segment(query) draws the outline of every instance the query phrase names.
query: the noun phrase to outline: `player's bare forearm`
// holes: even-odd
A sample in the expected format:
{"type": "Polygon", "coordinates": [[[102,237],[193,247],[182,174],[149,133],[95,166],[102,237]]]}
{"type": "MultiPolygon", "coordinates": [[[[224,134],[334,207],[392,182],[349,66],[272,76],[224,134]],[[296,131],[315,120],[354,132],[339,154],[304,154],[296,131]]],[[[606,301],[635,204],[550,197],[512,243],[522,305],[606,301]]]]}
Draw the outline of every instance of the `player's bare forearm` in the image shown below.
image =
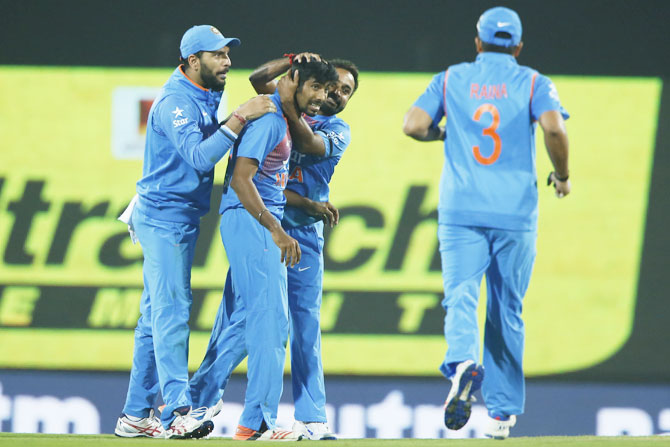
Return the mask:
{"type": "Polygon", "coordinates": [[[324,156],[326,151],[323,138],[315,134],[304,119],[300,116],[297,117],[290,113],[291,116],[287,115],[287,120],[292,139],[295,144],[295,149],[302,153],[304,153],[319,156],[324,156]]]}
{"type": "Polygon", "coordinates": [[[569,146],[567,133],[556,132],[556,133],[545,132],[544,137],[545,144],[551,161],[557,176],[561,178],[567,178],[569,175],[569,168],[568,164],[569,146]]]}
{"type": "Polygon", "coordinates": [[[538,121],[544,132],[544,140],[547,151],[557,176],[561,178],[567,178],[569,174],[568,160],[569,152],[569,142],[564,120],[560,112],[555,110],[545,112],[540,116],[538,121]]]}
{"type": "Polygon", "coordinates": [[[260,66],[253,71],[249,77],[249,80],[257,93],[262,94],[272,94],[276,89],[277,84],[276,77],[286,72],[290,67],[290,62],[288,58],[284,57],[270,61],[260,66]]]}
{"type": "Polygon", "coordinates": [[[444,127],[438,126],[434,126],[432,118],[423,110],[413,105],[405,115],[403,125],[403,132],[408,136],[418,141],[426,141],[445,140],[445,131],[444,127]]]}
{"type": "Polygon", "coordinates": [[[292,206],[298,208],[307,208],[308,204],[307,202],[309,199],[289,189],[285,189],[284,194],[286,198],[286,206],[292,206]]]}

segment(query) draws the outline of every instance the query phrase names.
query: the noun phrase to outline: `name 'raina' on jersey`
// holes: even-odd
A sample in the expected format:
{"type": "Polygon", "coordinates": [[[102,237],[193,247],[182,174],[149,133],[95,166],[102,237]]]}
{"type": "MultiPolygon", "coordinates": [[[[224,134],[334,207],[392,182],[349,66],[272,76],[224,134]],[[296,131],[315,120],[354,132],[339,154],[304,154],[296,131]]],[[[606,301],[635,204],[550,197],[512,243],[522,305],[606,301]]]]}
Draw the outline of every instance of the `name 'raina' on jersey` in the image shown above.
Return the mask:
{"type": "Polygon", "coordinates": [[[476,83],[471,83],[470,88],[470,98],[483,99],[499,99],[508,98],[508,94],[506,84],[504,83],[496,85],[480,85],[476,83]]]}

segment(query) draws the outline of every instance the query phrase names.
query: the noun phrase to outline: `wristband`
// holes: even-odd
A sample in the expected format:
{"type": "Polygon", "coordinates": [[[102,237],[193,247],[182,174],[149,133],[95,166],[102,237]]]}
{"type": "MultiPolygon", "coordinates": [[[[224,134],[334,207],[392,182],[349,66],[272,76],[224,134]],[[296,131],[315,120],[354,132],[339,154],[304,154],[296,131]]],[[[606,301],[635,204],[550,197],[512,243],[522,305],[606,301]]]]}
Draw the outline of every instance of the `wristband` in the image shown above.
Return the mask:
{"type": "Polygon", "coordinates": [[[262,218],[263,213],[268,212],[270,211],[266,208],[265,208],[259,212],[258,215],[258,219],[259,223],[261,220],[261,216],[262,218]]]}
{"type": "Polygon", "coordinates": [[[295,55],[294,53],[287,53],[283,54],[284,57],[288,57],[290,65],[292,66],[295,55]]]}
{"type": "Polygon", "coordinates": [[[235,110],[232,114],[232,116],[239,120],[240,122],[243,126],[247,123],[247,120],[236,112],[235,110]]]}
{"type": "Polygon", "coordinates": [[[555,170],[554,172],[554,176],[556,180],[562,182],[566,182],[569,178],[569,174],[564,177],[560,177],[556,172],[555,170]]]}

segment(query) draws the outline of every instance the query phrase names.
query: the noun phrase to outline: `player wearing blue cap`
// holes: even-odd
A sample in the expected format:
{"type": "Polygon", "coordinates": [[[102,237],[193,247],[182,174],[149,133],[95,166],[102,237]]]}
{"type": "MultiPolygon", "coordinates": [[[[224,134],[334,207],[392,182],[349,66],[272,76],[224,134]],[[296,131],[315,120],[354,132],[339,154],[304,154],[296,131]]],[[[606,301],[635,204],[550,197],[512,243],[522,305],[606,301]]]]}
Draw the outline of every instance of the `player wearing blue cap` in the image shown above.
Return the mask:
{"type": "MultiPolygon", "coordinates": [[[[292,144],[279,93],[270,96],[278,111],[260,118],[246,128],[236,143],[226,177],[231,189],[224,189],[220,208],[221,218],[221,235],[230,264],[224,295],[214,326],[205,358],[191,380],[191,391],[194,401],[211,408],[219,400],[232,371],[248,354],[248,381],[244,407],[234,439],[279,441],[299,440],[303,437],[290,431],[279,430],[275,426],[279,401],[282,392],[286,342],[288,337],[287,266],[293,267],[301,261],[300,245],[280,226],[286,200],[284,193],[289,174],[288,165],[292,144]]],[[[331,65],[316,60],[300,65],[300,86],[294,96],[297,111],[313,116],[318,112],[326,97],[328,85],[337,79],[337,73],[331,65]]]]}
{"type": "Polygon", "coordinates": [[[230,149],[247,121],[276,110],[275,104],[267,97],[257,97],[240,106],[223,126],[217,122],[217,111],[231,63],[229,49],[240,44],[238,39],[225,37],[213,26],[201,25],[189,29],[182,38],[180,49],[183,64],[177,67],[152,105],[148,119],[142,179],[137,182],[137,195],[127,211],[129,227],[141,243],[144,255],[144,288],[140,305],[141,314],[135,332],[134,356],[125,406],[115,428],[115,434],[122,437],[198,438],[207,435],[213,428],[212,422],[203,418],[204,412],[191,409],[187,365],[189,332],[188,321],[192,300],[190,277],[195,245],[199,230],[199,219],[208,211],[215,165],[230,149]],[[154,415],[153,408],[159,389],[166,404],[159,421],[154,415]]]}
{"type": "Polygon", "coordinates": [[[403,131],[419,141],[444,140],[445,161],[440,184],[438,235],[440,244],[444,290],[443,306],[446,312],[444,328],[448,349],[440,370],[453,383],[445,403],[445,425],[455,431],[466,424],[470,416],[472,395],[481,387],[490,419],[485,435],[500,439],[506,438],[518,415],[524,412],[525,390],[522,362],[524,341],[524,327],[521,315],[523,298],[529,283],[536,252],[537,214],[537,184],[535,162],[535,128],[538,121],[544,132],[544,141],[554,169],[549,178],[559,198],[569,194],[571,187],[568,178],[568,141],[564,121],[569,116],[562,107],[554,84],[535,70],[516,64],[522,47],[522,26],[518,15],[509,8],[497,7],[485,11],[478,21],[475,41],[478,54],[475,62],[457,64],[438,74],[406,114],[403,131]],[[476,310],[481,280],[486,273],[488,299],[484,343],[483,366],[478,364],[480,356],[476,310]],[[442,117],[446,117],[446,127],[438,126],[442,117]]]}
{"type": "Polygon", "coordinates": [[[267,62],[256,69],[249,78],[257,93],[274,92],[278,84],[283,108],[294,143],[291,159],[289,180],[286,191],[287,203],[282,224],[286,231],[299,242],[302,254],[300,263],[288,271],[288,298],[291,329],[290,335],[292,386],[295,408],[293,431],[313,440],[332,440],[337,438],[328,427],[325,409],[326,399],[321,353],[320,315],[323,275],[323,235],[324,221],[332,226],[338,224],[339,212],[329,201],[329,184],[335,169],[351,140],[349,125],[337,116],[345,107],[358,86],[358,68],[351,62],[340,59],[328,60],[338,72],[338,81],[330,86],[327,99],[322,105],[318,115],[311,117],[299,113],[293,100],[297,86],[299,73],[283,77],[278,83],[275,78],[289,69],[293,60],[321,58],[308,52],[267,62]]]}

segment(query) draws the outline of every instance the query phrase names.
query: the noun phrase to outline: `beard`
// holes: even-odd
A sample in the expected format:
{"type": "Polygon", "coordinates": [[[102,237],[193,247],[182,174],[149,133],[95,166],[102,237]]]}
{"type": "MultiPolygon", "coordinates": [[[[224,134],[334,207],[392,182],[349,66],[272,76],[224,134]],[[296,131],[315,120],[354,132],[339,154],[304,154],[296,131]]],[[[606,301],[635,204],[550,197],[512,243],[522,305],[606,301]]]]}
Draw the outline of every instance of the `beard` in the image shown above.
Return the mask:
{"type": "Polygon", "coordinates": [[[335,115],[343,110],[345,108],[341,104],[341,102],[338,103],[337,99],[329,96],[327,100],[323,102],[320,108],[320,115],[326,116],[330,116],[335,115]],[[330,98],[335,104],[333,107],[328,101],[330,98]]]}
{"type": "Polygon", "coordinates": [[[224,91],[226,81],[218,78],[214,72],[205,66],[201,64],[201,78],[203,82],[203,87],[210,89],[213,91],[221,92],[224,91]]]}

